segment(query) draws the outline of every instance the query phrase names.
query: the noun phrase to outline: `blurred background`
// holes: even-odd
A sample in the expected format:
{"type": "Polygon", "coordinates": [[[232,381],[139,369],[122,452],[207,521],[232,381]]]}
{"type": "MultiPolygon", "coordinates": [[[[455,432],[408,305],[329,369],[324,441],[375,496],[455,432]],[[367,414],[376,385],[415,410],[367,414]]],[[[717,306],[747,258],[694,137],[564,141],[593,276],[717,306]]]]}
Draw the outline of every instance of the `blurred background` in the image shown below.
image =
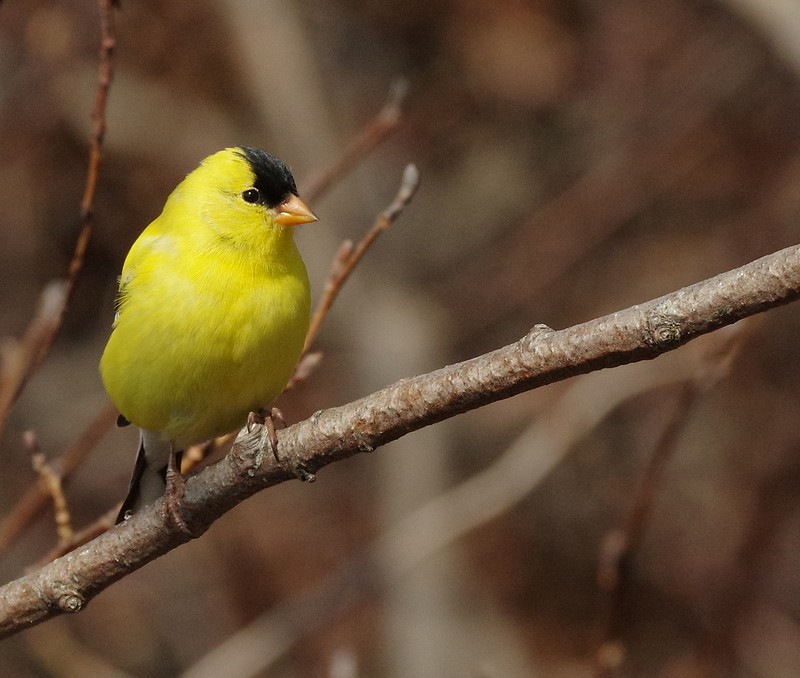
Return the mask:
{"type": "MultiPolygon", "coordinates": [[[[41,451],[52,460],[73,444],[108,405],[96,367],[112,322],[116,277],[130,245],[180,179],[210,152],[238,143],[264,147],[292,165],[302,196],[380,110],[398,75],[410,83],[400,127],[312,205],[321,221],[297,235],[318,299],[339,242],[362,235],[395,194],[405,163],[417,163],[423,180],[416,199],[362,263],[334,306],[318,342],[324,360],[311,379],[279,402],[289,422],[352,400],[392,382],[514,342],[537,322],[560,329],[653,298],[796,243],[800,214],[800,5],[778,0],[565,0],[404,0],[276,0],[271,3],[143,0],[123,2],[93,232],[80,282],[54,349],[14,406],[1,437],[0,513],[7,517],[36,479],[22,433],[34,431],[41,451]]],[[[61,617],[3,642],[0,669],[3,676],[246,676],[531,676],[800,677],[800,312],[790,305],[653,361],[556,384],[425,429],[377,451],[325,468],[314,485],[293,482],[265,491],[221,519],[207,534],[115,584],[75,617],[61,617]]],[[[56,0],[0,4],[0,337],[22,337],[46,283],[65,274],[76,240],[98,66],[99,14],[94,2],[56,0]]],[[[75,529],[91,523],[126,493],[137,433],[111,426],[64,486],[75,529]]],[[[58,542],[50,507],[0,552],[2,582],[17,578],[58,542]]]]}

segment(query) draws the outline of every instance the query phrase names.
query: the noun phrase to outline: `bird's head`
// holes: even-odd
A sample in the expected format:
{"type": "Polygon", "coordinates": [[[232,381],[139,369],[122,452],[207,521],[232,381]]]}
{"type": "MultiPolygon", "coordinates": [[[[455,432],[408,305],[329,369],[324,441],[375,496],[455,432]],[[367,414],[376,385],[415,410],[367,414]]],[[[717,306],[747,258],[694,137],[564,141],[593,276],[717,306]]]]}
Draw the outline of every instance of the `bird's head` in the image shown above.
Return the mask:
{"type": "Polygon", "coordinates": [[[204,159],[198,168],[188,175],[176,191],[181,202],[187,202],[200,211],[201,219],[221,235],[235,239],[265,228],[279,236],[282,230],[292,231],[290,227],[314,221],[318,219],[299,197],[292,173],[281,160],[257,148],[242,146],[222,150],[204,159]]]}

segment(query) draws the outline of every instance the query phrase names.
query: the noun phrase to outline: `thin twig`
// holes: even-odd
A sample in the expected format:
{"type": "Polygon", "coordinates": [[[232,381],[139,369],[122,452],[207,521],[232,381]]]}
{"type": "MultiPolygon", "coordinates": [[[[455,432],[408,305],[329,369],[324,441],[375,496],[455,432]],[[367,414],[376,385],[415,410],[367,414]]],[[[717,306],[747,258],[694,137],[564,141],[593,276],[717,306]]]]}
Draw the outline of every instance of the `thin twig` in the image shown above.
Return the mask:
{"type": "MultiPolygon", "coordinates": [[[[639,113],[615,122],[627,126],[627,134],[620,136],[612,151],[598,155],[599,160],[562,192],[536,207],[521,226],[497,237],[491,247],[469,255],[443,280],[437,282],[446,305],[462,319],[459,327],[462,340],[472,339],[476,333],[518,313],[566,277],[595,248],[662,198],[678,180],[674,171],[668,171],[672,154],[708,126],[741,84],[737,77],[722,77],[731,69],[728,59],[708,58],[710,51],[690,52],[689,63],[680,59],[665,65],[665,71],[648,95],[647,116],[642,120],[639,113]],[[474,286],[474,280],[486,275],[493,285],[474,286]],[[479,315],[470,312],[476,307],[483,309],[479,315]],[[524,287],[517,284],[520,279],[526,280],[524,287]],[[697,62],[693,54],[703,54],[697,62]],[[679,80],[685,87],[674,86],[679,80]]],[[[698,154],[693,160],[702,171],[703,156],[698,154]]],[[[772,209],[776,197],[767,194],[766,203],[772,209]]]]}
{"type": "Polygon", "coordinates": [[[321,299],[313,315],[305,341],[304,354],[308,352],[316,339],[323,321],[344,284],[360,261],[378,237],[393,224],[413,197],[419,185],[419,173],[415,165],[409,163],[404,171],[398,192],[390,205],[379,215],[371,228],[354,249],[349,241],[345,241],[338,251],[321,299]]]}
{"type": "Polygon", "coordinates": [[[42,292],[37,312],[20,341],[9,339],[2,348],[0,368],[0,431],[2,431],[11,407],[19,396],[32,371],[32,367],[39,362],[48,345],[61,323],[61,316],[67,293],[66,284],[62,281],[55,281],[48,284],[42,292]]]}
{"type": "Polygon", "coordinates": [[[402,107],[408,93],[409,86],[407,79],[399,78],[392,83],[387,100],[379,112],[350,144],[340,158],[316,177],[303,183],[304,187],[303,194],[310,202],[314,202],[351,169],[355,167],[362,158],[399,127],[402,120],[402,107]]]}
{"type": "Polygon", "coordinates": [[[165,518],[161,498],[88,544],[31,573],[0,587],[0,637],[7,636],[62,613],[80,611],[94,596],[114,582],[204,532],[211,524],[239,503],[263,489],[295,478],[298,467],[312,474],[327,465],[375,449],[423,427],[511,396],[578,375],[657,357],[703,335],[732,324],[744,318],[800,299],[800,246],[793,246],[722,274],[664,296],[558,332],[538,324],[520,340],[486,354],[425,374],[402,380],[347,405],[323,410],[279,433],[281,456],[276,460],[261,430],[242,431],[227,456],[187,480],[181,510],[185,530],[165,518]]]}
{"type": "MultiPolygon", "coordinates": [[[[117,416],[116,408],[109,404],[103,408],[89,424],[78,439],[59,457],[49,463],[57,472],[64,482],[73,473],[112,426],[117,416]]],[[[44,482],[41,479],[27,490],[0,522],[0,553],[4,552],[19,534],[47,507],[50,496],[44,482]]]]}
{"type": "Polygon", "coordinates": [[[72,542],[74,535],[71,517],[63,490],[62,477],[47,461],[45,455],[39,451],[38,444],[32,430],[25,433],[26,446],[31,450],[31,458],[34,471],[39,475],[52,499],[57,536],[60,544],[66,544],[72,542]]]}
{"type": "Polygon", "coordinates": [[[113,9],[117,3],[113,0],[99,0],[101,39],[98,83],[92,115],[93,123],[90,139],[90,149],[86,182],[81,204],[79,232],[74,252],[68,268],[66,280],[59,306],[53,314],[53,320],[48,324],[46,332],[37,344],[35,351],[24,352],[26,360],[18,367],[18,375],[9,388],[4,374],[0,380],[3,391],[0,395],[0,431],[5,423],[8,410],[18,398],[32,374],[37,370],[49,352],[61,327],[83,266],[87,246],[91,235],[94,204],[102,154],[102,146],[106,129],[105,115],[108,92],[114,75],[114,53],[116,38],[113,9]]]}
{"type": "Polygon", "coordinates": [[[695,383],[687,382],[680,387],[675,408],[657,444],[644,476],[638,488],[626,526],[609,532],[603,539],[598,560],[597,584],[606,597],[601,620],[601,641],[595,654],[595,678],[609,678],[615,674],[626,658],[625,648],[619,635],[624,594],[626,590],[626,570],[638,548],[656,497],[667,467],[677,448],[677,441],[687,422],[697,400],[698,390],[695,383]]]}
{"type": "Polygon", "coordinates": [[[726,335],[715,345],[713,354],[707,354],[703,365],[693,380],[682,385],[677,395],[676,406],[660,437],[637,490],[625,525],[608,533],[603,541],[598,563],[597,582],[606,599],[600,625],[601,639],[595,658],[595,678],[609,678],[616,674],[626,655],[625,648],[621,639],[623,604],[631,564],[640,546],[669,463],[677,450],[678,439],[685,427],[700,394],[712,388],[729,373],[730,366],[742,348],[749,334],[746,330],[747,326],[742,324],[725,329],[726,335]]]}
{"type": "Polygon", "coordinates": [[[116,35],[114,19],[114,8],[117,3],[113,0],[98,0],[100,16],[101,39],[99,57],[100,61],[99,66],[98,84],[92,116],[93,125],[90,137],[89,158],[86,182],[81,204],[81,213],[80,232],[68,271],[68,294],[65,309],[70,300],[82,268],[89,239],[91,235],[94,207],[104,140],[106,132],[106,111],[108,95],[114,74],[114,53],[116,46],[116,35]]]}

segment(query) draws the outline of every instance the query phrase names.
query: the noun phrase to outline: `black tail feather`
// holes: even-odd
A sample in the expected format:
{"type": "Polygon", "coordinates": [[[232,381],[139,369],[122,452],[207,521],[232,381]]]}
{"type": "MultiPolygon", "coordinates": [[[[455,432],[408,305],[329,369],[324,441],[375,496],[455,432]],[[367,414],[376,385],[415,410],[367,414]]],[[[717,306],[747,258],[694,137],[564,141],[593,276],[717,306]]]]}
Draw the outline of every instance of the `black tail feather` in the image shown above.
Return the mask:
{"type": "MultiPolygon", "coordinates": [[[[147,504],[151,503],[163,496],[166,486],[166,470],[172,445],[157,434],[140,429],[140,442],[128,492],[117,517],[116,522],[118,524],[147,504]]],[[[176,463],[179,469],[182,455],[182,451],[175,451],[176,463]]]]}
{"type": "Polygon", "coordinates": [[[144,439],[140,437],[140,442],[130,483],[127,495],[115,520],[115,525],[123,522],[133,511],[138,502],[141,492],[141,480],[148,466],[144,445],[144,439]]]}

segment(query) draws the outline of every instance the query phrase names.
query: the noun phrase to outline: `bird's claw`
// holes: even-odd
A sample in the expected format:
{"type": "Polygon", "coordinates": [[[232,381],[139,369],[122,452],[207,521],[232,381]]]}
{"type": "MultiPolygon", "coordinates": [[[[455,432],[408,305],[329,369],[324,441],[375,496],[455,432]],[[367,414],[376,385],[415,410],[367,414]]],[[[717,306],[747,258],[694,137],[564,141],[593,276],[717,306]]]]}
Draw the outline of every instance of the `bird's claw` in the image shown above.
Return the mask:
{"type": "Polygon", "coordinates": [[[266,416],[263,410],[257,411],[250,411],[247,417],[246,426],[247,433],[251,433],[254,426],[259,425],[264,425],[266,416]]]}
{"type": "Polygon", "coordinates": [[[171,451],[169,458],[165,475],[166,488],[163,499],[162,510],[162,516],[165,522],[172,525],[185,535],[192,538],[196,536],[190,529],[181,513],[181,507],[185,494],[185,480],[177,467],[177,455],[171,451]]]}
{"type": "Polygon", "coordinates": [[[271,450],[276,461],[280,461],[278,454],[278,442],[276,430],[276,421],[280,424],[282,428],[286,428],[287,424],[283,414],[280,409],[274,407],[267,413],[263,409],[256,412],[251,411],[248,415],[246,428],[249,434],[255,424],[265,426],[271,450]]]}

